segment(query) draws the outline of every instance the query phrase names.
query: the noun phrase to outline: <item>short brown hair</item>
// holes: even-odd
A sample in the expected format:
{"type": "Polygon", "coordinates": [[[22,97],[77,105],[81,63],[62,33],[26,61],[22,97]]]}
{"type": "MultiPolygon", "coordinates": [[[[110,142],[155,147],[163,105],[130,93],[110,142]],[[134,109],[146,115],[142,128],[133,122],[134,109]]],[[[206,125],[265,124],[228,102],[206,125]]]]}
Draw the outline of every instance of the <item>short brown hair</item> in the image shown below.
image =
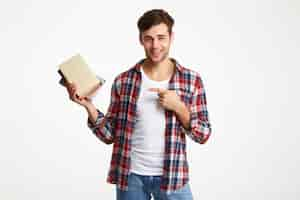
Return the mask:
{"type": "Polygon", "coordinates": [[[165,10],[161,9],[151,9],[153,10],[146,11],[139,19],[137,23],[137,24],[141,37],[141,33],[147,30],[153,26],[156,25],[163,23],[167,25],[169,34],[171,34],[173,25],[174,25],[174,20],[165,10]]]}

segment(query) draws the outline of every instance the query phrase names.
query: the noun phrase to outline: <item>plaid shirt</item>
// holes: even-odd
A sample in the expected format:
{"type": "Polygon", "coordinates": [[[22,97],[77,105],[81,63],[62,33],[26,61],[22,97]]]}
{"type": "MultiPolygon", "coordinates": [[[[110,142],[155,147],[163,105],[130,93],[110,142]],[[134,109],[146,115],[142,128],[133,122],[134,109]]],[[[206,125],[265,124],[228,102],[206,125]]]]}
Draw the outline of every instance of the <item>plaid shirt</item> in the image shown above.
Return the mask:
{"type": "MultiPolygon", "coordinates": [[[[165,110],[166,125],[165,128],[165,154],[161,190],[168,192],[182,188],[188,181],[188,166],[186,154],[186,135],[198,143],[203,144],[207,141],[211,133],[211,126],[209,122],[206,104],[206,97],[202,81],[198,73],[181,66],[176,60],[171,59],[176,65],[176,69],[168,85],[169,90],[174,90],[189,109],[190,113],[190,127],[187,131],[178,119],[173,111],[165,110]]],[[[133,67],[117,76],[114,81],[111,91],[111,101],[107,112],[105,115],[98,110],[98,116],[94,126],[88,118],[88,125],[96,136],[102,141],[107,144],[113,143],[113,149],[111,162],[107,182],[115,184],[122,190],[128,190],[128,178],[130,171],[130,161],[131,139],[136,121],[137,103],[141,86],[141,73],[140,68],[144,60],[142,60],[133,67]]]]}

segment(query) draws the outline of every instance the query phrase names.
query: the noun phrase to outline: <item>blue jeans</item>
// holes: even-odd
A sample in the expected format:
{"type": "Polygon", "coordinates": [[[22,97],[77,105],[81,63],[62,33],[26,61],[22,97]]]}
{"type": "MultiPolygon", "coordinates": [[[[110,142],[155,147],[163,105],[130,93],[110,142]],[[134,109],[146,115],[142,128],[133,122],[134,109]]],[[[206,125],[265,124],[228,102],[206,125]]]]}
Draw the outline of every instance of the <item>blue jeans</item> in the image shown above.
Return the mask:
{"type": "Polygon", "coordinates": [[[128,190],[126,191],[120,190],[118,187],[116,190],[117,196],[117,200],[150,200],[152,196],[155,200],[191,200],[193,199],[189,184],[187,184],[182,188],[168,194],[165,192],[160,190],[160,186],[161,178],[160,176],[145,176],[132,173],[130,173],[128,181],[128,190]]]}

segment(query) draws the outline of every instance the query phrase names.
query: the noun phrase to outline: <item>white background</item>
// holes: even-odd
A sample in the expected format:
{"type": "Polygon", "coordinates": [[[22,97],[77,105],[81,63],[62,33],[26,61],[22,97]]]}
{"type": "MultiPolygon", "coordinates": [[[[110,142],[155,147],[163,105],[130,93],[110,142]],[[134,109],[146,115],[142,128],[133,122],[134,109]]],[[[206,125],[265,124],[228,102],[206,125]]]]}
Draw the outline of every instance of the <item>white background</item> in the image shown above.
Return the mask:
{"type": "Polygon", "coordinates": [[[80,1],[13,1],[0,2],[0,48],[1,56],[0,63],[1,119],[0,140],[0,199],[6,200],[25,199],[37,200],[68,199],[76,200],[83,199],[115,199],[115,187],[106,182],[112,147],[101,143],[89,130],[86,125],[87,116],[84,109],[69,101],[66,91],[57,84],[59,77],[57,72],[58,64],[77,53],[81,53],[95,72],[108,80],[95,99],[95,104],[105,113],[109,102],[111,84],[116,75],[132,66],[145,55],[138,41],[137,19],[148,9],[157,8],[165,8],[175,19],[175,38],[170,55],[175,58],[183,65],[198,71],[201,75],[206,88],[209,113],[213,129],[212,136],[206,145],[200,145],[188,140],[188,156],[191,174],[191,185],[195,199],[215,200],[226,199],[234,200],[299,199],[300,176],[299,172],[300,162],[297,143],[300,139],[299,118],[299,96],[300,4],[298,0],[264,0],[242,1],[235,0],[185,1],[80,1]]]}

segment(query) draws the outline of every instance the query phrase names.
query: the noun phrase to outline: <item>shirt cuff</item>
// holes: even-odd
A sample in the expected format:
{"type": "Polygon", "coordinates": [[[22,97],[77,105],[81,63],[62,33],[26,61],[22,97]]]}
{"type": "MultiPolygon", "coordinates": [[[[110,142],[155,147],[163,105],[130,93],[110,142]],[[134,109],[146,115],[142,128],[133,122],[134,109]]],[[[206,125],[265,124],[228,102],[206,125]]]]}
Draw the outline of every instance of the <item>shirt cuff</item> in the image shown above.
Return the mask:
{"type": "Polygon", "coordinates": [[[181,131],[192,138],[194,140],[200,143],[205,143],[208,138],[210,135],[211,130],[210,125],[208,122],[203,122],[199,120],[197,114],[195,113],[191,113],[190,118],[190,124],[189,129],[185,129],[182,125],[181,127],[181,131]],[[196,134],[198,133],[201,133],[201,135],[196,134]]]}

